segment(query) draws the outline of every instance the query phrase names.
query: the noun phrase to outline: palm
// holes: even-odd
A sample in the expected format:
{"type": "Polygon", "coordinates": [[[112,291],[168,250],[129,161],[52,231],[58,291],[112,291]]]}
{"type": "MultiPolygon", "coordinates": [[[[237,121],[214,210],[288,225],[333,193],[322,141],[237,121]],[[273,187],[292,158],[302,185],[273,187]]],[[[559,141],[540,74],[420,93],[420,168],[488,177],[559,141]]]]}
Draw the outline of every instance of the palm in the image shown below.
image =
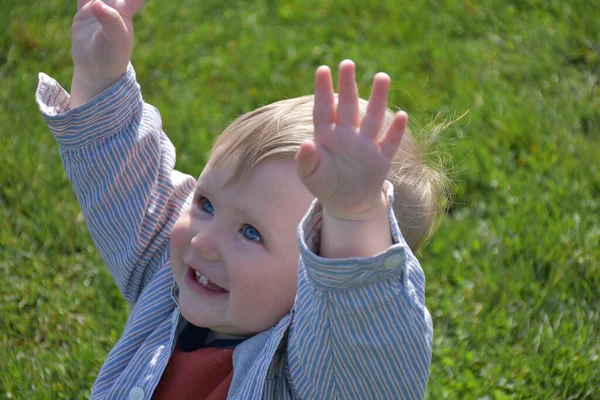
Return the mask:
{"type": "Polygon", "coordinates": [[[328,210],[344,216],[358,215],[373,206],[381,196],[382,184],[389,169],[391,160],[397,149],[406,125],[406,113],[399,113],[385,134],[380,138],[380,132],[386,110],[389,79],[386,74],[379,74],[375,77],[371,96],[365,117],[361,121],[358,109],[358,94],[354,77],[354,64],[350,62],[343,62],[340,67],[339,82],[339,97],[336,105],[329,69],[320,67],[316,75],[314,117],[314,141],[303,144],[298,157],[298,171],[303,182],[328,210]]]}
{"type": "MultiPolygon", "coordinates": [[[[78,5],[78,11],[75,16],[72,27],[72,55],[75,66],[96,79],[113,78],[115,74],[120,74],[129,61],[133,45],[133,29],[132,18],[139,11],[145,0],[106,0],[104,4],[118,12],[118,17],[112,20],[118,22],[103,26],[92,9],[107,10],[107,7],[102,8],[88,0],[79,0],[78,5]]],[[[108,15],[104,10],[100,15],[108,15]]]]}
{"type": "Polygon", "coordinates": [[[324,184],[319,198],[325,203],[335,203],[345,208],[352,205],[347,203],[352,203],[358,192],[364,191],[374,181],[383,181],[388,170],[388,161],[381,153],[378,145],[372,140],[357,133],[357,129],[338,125],[334,125],[330,128],[320,129],[315,132],[315,142],[321,158],[321,162],[315,173],[321,175],[320,179],[324,184]]]}

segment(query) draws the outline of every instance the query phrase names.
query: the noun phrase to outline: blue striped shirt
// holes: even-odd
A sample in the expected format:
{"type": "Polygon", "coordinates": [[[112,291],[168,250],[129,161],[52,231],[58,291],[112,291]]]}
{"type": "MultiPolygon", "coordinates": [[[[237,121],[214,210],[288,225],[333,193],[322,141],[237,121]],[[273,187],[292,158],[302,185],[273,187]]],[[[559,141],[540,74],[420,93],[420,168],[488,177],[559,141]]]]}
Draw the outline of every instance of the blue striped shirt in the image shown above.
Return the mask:
{"type": "MultiPolygon", "coordinates": [[[[91,399],[150,399],[171,356],[178,334],[186,323],[178,311],[176,284],[171,273],[169,243],[172,227],[183,209],[190,205],[196,179],[174,170],[175,150],[162,129],[159,112],[143,100],[131,65],[126,74],[107,90],[80,107],[69,111],[69,95],[56,81],[40,73],[36,99],[47,124],[59,143],[62,159],[96,246],[131,310],[122,335],[105,360],[92,389],[91,399]]],[[[419,399],[423,397],[429,373],[432,342],[432,322],[424,302],[424,273],[401,234],[390,206],[388,214],[394,244],[384,252],[369,258],[325,259],[310,251],[318,245],[322,207],[315,201],[298,227],[299,263],[297,296],[292,310],[273,327],[246,340],[236,347],[233,357],[234,375],[228,399],[419,399]]],[[[393,189],[388,182],[388,204],[392,204],[393,189]]]]}

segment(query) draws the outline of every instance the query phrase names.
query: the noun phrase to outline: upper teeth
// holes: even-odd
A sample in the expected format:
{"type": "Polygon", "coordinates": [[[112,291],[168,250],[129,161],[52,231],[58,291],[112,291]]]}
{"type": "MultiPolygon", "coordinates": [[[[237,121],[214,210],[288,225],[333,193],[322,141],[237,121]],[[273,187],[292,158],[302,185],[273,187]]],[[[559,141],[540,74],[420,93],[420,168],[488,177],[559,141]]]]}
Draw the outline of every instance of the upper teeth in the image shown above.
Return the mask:
{"type": "Polygon", "coordinates": [[[207,286],[209,280],[203,275],[197,271],[195,271],[195,274],[197,279],[203,286],[207,286]]]}

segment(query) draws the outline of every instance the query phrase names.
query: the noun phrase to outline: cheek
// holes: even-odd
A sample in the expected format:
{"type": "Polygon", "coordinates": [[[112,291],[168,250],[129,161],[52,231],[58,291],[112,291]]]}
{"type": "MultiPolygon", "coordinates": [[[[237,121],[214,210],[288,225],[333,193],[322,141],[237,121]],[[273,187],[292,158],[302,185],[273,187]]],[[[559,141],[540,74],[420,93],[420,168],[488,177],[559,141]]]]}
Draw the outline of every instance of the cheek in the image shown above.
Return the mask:
{"type": "Polygon", "coordinates": [[[271,277],[265,280],[267,284],[259,294],[266,303],[273,307],[275,313],[281,316],[289,312],[294,300],[297,286],[297,272],[298,258],[287,257],[271,265],[269,276],[271,277]]]}
{"type": "Polygon", "coordinates": [[[257,332],[264,330],[274,325],[291,310],[295,297],[297,285],[297,259],[291,264],[286,260],[263,260],[255,263],[244,260],[239,260],[245,268],[231,268],[230,273],[231,284],[236,286],[233,291],[231,309],[233,319],[239,322],[242,327],[248,331],[257,332]]]}
{"type": "MultiPolygon", "coordinates": [[[[277,279],[271,282],[270,294],[266,299],[267,303],[273,305],[273,312],[278,320],[290,311],[294,302],[297,289],[297,259],[296,262],[292,264],[287,264],[278,275],[277,279]]],[[[285,265],[279,265],[282,267],[285,265]]]]}
{"type": "Polygon", "coordinates": [[[189,218],[185,212],[180,217],[176,222],[173,227],[171,235],[170,247],[172,252],[177,253],[180,249],[184,248],[189,241],[189,218]]]}

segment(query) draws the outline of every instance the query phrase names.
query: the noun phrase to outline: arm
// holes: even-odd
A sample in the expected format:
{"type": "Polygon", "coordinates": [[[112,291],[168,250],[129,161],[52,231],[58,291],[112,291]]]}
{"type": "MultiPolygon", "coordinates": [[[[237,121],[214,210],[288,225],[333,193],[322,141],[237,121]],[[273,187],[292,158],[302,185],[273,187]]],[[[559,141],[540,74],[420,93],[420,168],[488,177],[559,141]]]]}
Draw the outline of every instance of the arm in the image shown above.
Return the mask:
{"type": "MultiPolygon", "coordinates": [[[[61,155],[66,172],[72,184],[92,237],[128,304],[135,303],[140,293],[168,255],[171,229],[181,210],[186,204],[194,186],[194,180],[173,170],[175,159],[173,146],[161,129],[160,115],[156,109],[144,103],[132,69],[126,62],[124,74],[117,68],[104,68],[117,76],[107,89],[101,89],[106,77],[99,78],[95,88],[74,85],[73,90],[79,93],[79,100],[72,98],[57,82],[41,73],[36,99],[45,119],[60,145],[61,155]]],[[[81,64],[81,48],[75,50],[85,28],[79,21],[96,21],[91,14],[92,3],[80,3],[73,29],[73,56],[77,71],[81,64]]],[[[86,62],[93,66],[93,60],[99,53],[96,49],[84,51],[86,62]]],[[[92,22],[94,35],[103,30],[97,22],[92,22]]],[[[93,73],[94,69],[86,67],[86,71],[93,73]]]]}
{"type": "Polygon", "coordinates": [[[379,136],[385,112],[390,79],[384,74],[376,74],[365,118],[360,119],[353,63],[345,61],[340,65],[339,82],[339,100],[336,106],[329,69],[321,67],[316,73],[314,118],[315,124],[314,140],[304,143],[297,155],[298,173],[306,186],[318,199],[299,229],[300,254],[299,286],[288,347],[290,373],[295,387],[302,398],[422,398],[429,373],[432,331],[431,319],[424,305],[424,278],[421,268],[400,234],[391,206],[393,201],[391,185],[384,180],[406,127],[407,117],[403,112],[398,113],[384,135],[379,136]]]}
{"type": "Polygon", "coordinates": [[[155,108],[143,102],[133,69],[129,68],[127,73],[108,89],[81,107],[66,111],[70,96],[53,80],[42,73],[36,96],[40,109],[50,129],[59,143],[62,161],[84,215],[93,240],[125,299],[132,305],[149,280],[164,263],[164,258],[168,256],[170,232],[182,209],[186,207],[195,185],[195,180],[174,170],[175,152],[171,143],[161,129],[160,115],[155,108]]]}
{"type": "MultiPolygon", "coordinates": [[[[298,237],[301,254],[297,297],[293,310],[287,350],[290,375],[294,387],[300,398],[379,399],[421,399],[426,388],[431,360],[433,328],[431,318],[425,306],[423,271],[401,234],[390,206],[387,211],[394,245],[373,257],[333,259],[321,257],[312,251],[319,243],[322,220],[322,205],[316,201],[299,228],[298,237]]],[[[390,183],[386,191],[388,202],[392,204],[393,189],[390,183]]]]}

